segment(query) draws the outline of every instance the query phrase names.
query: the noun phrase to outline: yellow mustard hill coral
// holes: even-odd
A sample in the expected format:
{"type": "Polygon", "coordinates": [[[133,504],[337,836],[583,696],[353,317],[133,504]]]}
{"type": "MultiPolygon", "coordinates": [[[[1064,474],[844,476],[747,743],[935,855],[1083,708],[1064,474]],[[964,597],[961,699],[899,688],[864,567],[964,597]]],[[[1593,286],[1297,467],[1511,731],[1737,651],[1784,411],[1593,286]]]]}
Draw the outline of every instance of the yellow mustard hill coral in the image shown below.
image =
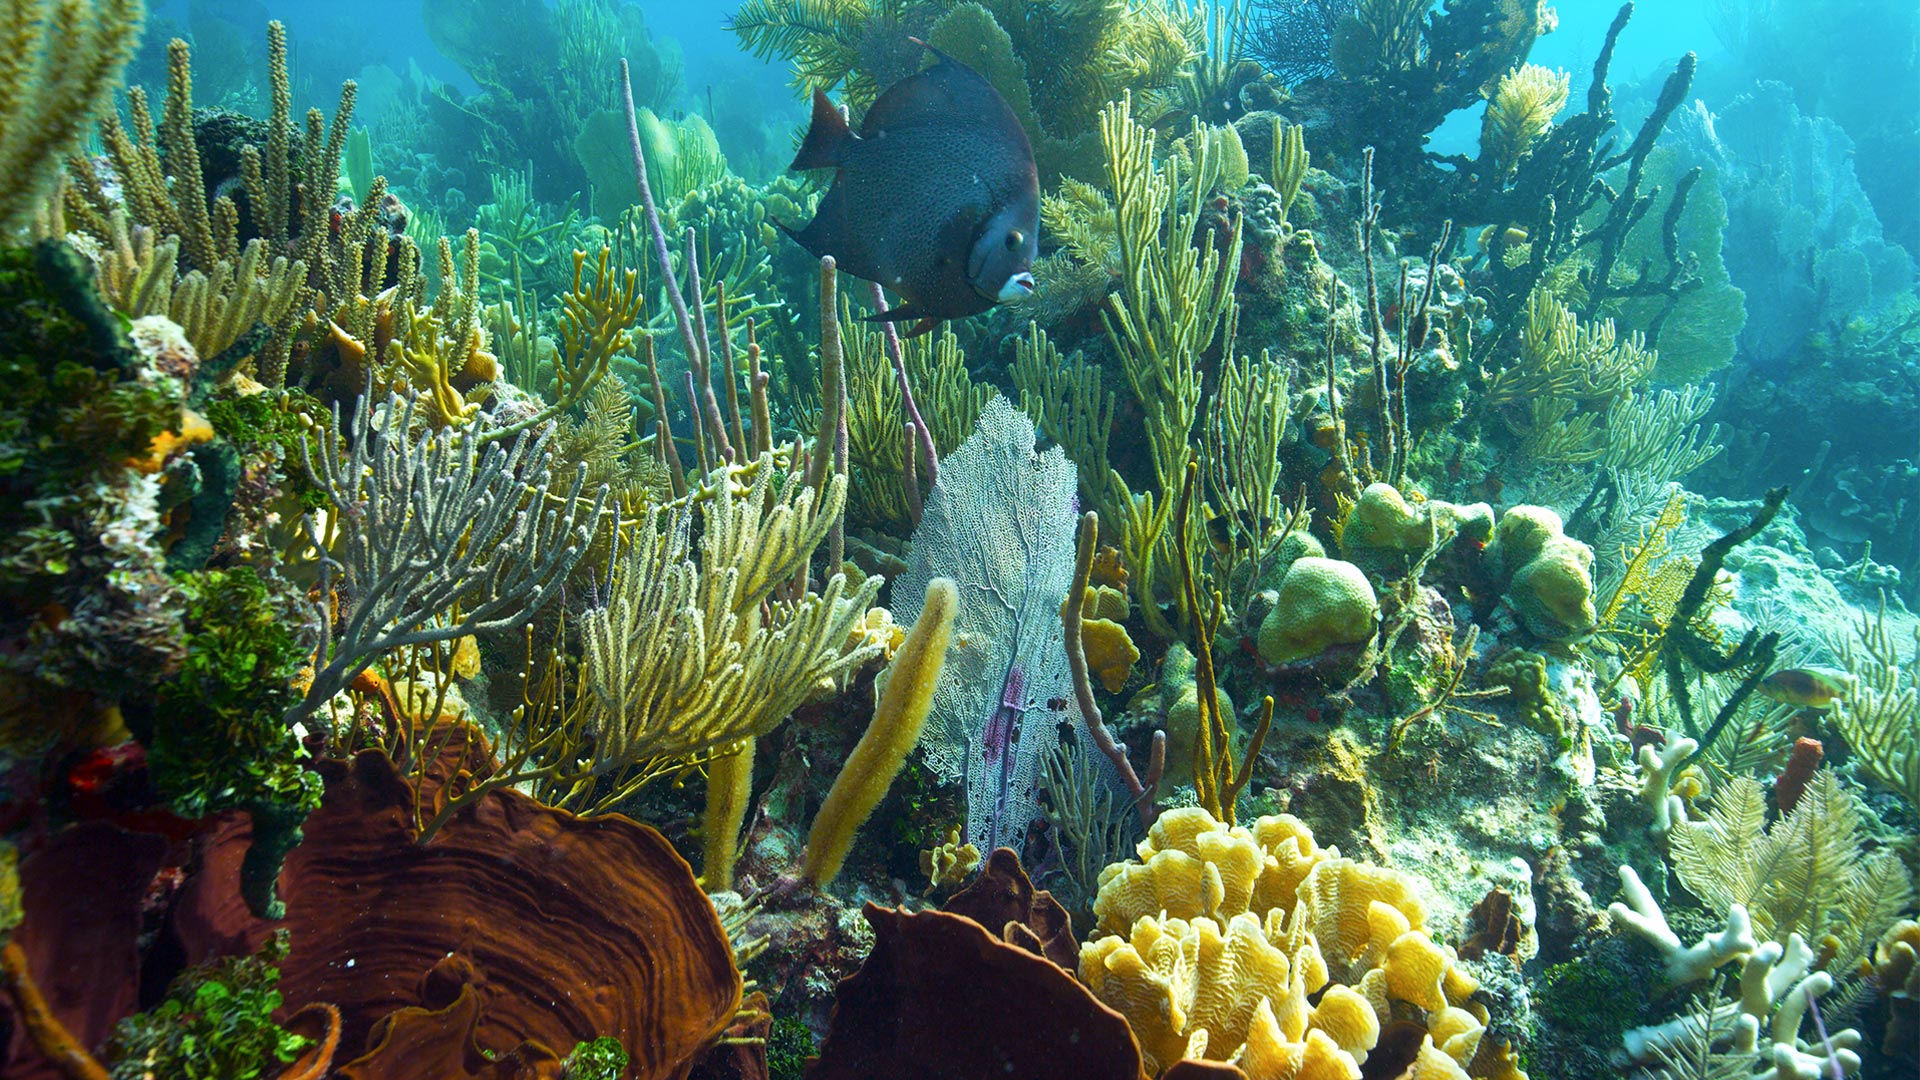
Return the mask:
{"type": "Polygon", "coordinates": [[[1110,693],[1118,693],[1124,688],[1133,666],[1142,656],[1123,624],[1128,614],[1129,604],[1124,591],[1105,585],[1086,588],[1083,599],[1082,645],[1088,666],[1110,693]]]}
{"type": "Polygon", "coordinates": [[[1352,563],[1308,555],[1294,562],[1282,581],[1274,607],[1262,622],[1257,639],[1258,652],[1270,664],[1279,665],[1313,657],[1336,645],[1364,643],[1373,635],[1379,615],[1378,600],[1364,572],[1352,563]]]}
{"type": "Polygon", "coordinates": [[[1196,807],[1165,813],[1140,846],[1141,860],[1107,867],[1095,905],[1099,936],[1081,948],[1079,976],[1099,999],[1129,1017],[1150,1073],[1157,1075],[1182,1058],[1231,1061],[1252,1080],[1356,1079],[1388,1022],[1404,1019],[1425,1028],[1421,1049],[1409,1075],[1446,1078],[1526,1076],[1511,1065],[1500,1046],[1482,1046],[1490,1014],[1472,998],[1479,984],[1459,967],[1452,949],[1431,939],[1413,878],[1396,870],[1358,863],[1316,846],[1306,825],[1288,816],[1262,818],[1250,829],[1224,826],[1196,807]]]}

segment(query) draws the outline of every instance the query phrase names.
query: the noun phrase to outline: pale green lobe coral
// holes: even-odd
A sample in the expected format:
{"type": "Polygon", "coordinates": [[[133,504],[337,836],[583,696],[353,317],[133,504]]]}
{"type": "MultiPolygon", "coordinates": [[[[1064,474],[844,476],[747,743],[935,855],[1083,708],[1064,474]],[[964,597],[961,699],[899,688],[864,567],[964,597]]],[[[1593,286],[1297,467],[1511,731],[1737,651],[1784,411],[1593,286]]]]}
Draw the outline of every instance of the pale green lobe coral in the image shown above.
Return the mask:
{"type": "Polygon", "coordinates": [[[1591,634],[1597,624],[1591,573],[1594,555],[1587,544],[1564,535],[1560,516],[1548,508],[1533,506],[1514,506],[1501,517],[1487,552],[1491,570],[1522,625],[1537,637],[1550,641],[1568,641],[1591,634]]]}
{"type": "Polygon", "coordinates": [[[1374,575],[1403,575],[1426,551],[1444,546],[1461,534],[1483,544],[1493,532],[1493,510],[1485,503],[1460,505],[1434,500],[1409,502],[1397,488],[1383,482],[1367,486],[1350,515],[1340,537],[1343,556],[1374,575]]]}
{"type": "Polygon", "coordinates": [[[1336,645],[1363,643],[1373,635],[1380,611],[1373,587],[1362,570],[1352,563],[1308,555],[1293,563],[1282,583],[1274,606],[1260,626],[1257,643],[1260,656],[1270,664],[1280,665],[1310,658],[1336,645]]]}

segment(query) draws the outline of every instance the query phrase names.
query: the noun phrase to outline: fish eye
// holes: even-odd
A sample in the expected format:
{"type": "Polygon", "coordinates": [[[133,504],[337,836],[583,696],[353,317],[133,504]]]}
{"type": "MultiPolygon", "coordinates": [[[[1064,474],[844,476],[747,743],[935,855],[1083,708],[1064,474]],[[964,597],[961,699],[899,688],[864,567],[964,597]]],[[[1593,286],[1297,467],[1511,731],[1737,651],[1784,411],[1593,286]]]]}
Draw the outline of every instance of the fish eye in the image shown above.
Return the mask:
{"type": "Polygon", "coordinates": [[[1024,233],[1020,230],[1016,229],[1009,232],[1006,239],[1006,247],[1011,250],[1020,247],[1024,242],[1024,233]]]}

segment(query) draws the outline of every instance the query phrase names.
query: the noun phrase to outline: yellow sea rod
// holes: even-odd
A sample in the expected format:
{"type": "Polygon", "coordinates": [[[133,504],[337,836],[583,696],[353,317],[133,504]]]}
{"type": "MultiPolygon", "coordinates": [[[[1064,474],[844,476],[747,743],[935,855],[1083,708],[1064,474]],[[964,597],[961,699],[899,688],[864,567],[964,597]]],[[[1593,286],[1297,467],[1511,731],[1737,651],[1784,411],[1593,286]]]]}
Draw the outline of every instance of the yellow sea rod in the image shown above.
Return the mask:
{"type": "Polygon", "coordinates": [[[951,637],[959,601],[957,587],[951,579],[937,577],[928,583],[923,610],[892,661],[885,689],[866,732],[850,754],[814,820],[805,851],[801,880],[817,889],[831,882],[840,870],[857,831],[887,791],[908,754],[916,744],[929,711],[951,637]]]}
{"type": "Polygon", "coordinates": [[[750,799],[756,739],[745,738],[736,752],[713,758],[708,764],[708,788],[702,828],[703,856],[701,885],[709,892],[730,890],[733,886],[733,873],[738,854],[739,833],[750,799]]]}

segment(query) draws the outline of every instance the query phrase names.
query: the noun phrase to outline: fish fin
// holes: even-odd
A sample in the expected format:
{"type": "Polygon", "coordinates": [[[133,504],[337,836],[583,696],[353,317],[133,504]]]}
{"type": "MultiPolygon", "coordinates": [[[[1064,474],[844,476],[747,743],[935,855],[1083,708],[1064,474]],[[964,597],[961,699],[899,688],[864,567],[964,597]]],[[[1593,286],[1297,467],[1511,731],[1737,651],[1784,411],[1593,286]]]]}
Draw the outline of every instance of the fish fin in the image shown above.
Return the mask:
{"type": "Polygon", "coordinates": [[[946,320],[942,317],[929,315],[910,302],[884,311],[864,316],[864,321],[872,323],[887,323],[914,320],[915,325],[900,336],[906,338],[916,337],[927,333],[946,320]]]}
{"type": "Polygon", "coordinates": [[[858,136],[854,135],[840,111],[827,97],[823,91],[816,89],[813,95],[811,123],[802,144],[789,167],[790,171],[830,168],[836,168],[843,164],[847,151],[858,142],[858,136]]]}

